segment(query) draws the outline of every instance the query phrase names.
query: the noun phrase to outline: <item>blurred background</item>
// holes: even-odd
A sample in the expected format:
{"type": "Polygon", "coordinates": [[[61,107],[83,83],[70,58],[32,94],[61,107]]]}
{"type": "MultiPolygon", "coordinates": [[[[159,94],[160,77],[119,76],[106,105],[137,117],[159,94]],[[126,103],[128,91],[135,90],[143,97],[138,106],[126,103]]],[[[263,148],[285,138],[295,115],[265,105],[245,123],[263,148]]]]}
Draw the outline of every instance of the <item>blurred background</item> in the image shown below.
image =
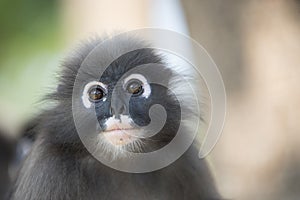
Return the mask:
{"type": "MultiPolygon", "coordinates": [[[[110,33],[146,27],[156,27],[170,29],[190,36],[204,46],[216,63],[223,77],[227,93],[227,117],[223,133],[217,145],[209,156],[213,166],[218,188],[225,198],[244,200],[296,200],[300,199],[300,40],[300,1],[292,0],[265,0],[261,1],[211,0],[122,0],[89,0],[83,1],[75,0],[29,0],[25,1],[9,0],[0,0],[0,137],[0,170],[3,171],[8,165],[7,160],[13,150],[6,148],[14,145],[14,141],[27,120],[43,107],[38,100],[55,86],[55,74],[63,58],[80,41],[97,34],[110,33]]],[[[8,178],[4,175],[0,174],[1,181],[8,178]]]]}

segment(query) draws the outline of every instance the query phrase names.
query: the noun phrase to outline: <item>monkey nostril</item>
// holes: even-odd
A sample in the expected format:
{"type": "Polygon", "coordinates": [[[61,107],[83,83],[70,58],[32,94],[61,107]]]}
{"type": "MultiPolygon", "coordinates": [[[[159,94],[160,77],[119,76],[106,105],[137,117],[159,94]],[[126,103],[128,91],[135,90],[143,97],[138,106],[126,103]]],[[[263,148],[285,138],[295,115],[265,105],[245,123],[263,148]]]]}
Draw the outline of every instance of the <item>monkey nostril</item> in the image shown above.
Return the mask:
{"type": "Polygon", "coordinates": [[[124,114],[124,113],[126,110],[125,106],[123,105],[119,107],[113,107],[115,106],[110,107],[110,111],[109,109],[110,115],[115,115],[124,114]]]}
{"type": "Polygon", "coordinates": [[[110,108],[110,115],[114,115],[115,113],[113,108],[111,106],[110,108]]]}
{"type": "Polygon", "coordinates": [[[125,106],[123,105],[122,105],[119,110],[119,113],[122,114],[125,110],[125,106]]]}

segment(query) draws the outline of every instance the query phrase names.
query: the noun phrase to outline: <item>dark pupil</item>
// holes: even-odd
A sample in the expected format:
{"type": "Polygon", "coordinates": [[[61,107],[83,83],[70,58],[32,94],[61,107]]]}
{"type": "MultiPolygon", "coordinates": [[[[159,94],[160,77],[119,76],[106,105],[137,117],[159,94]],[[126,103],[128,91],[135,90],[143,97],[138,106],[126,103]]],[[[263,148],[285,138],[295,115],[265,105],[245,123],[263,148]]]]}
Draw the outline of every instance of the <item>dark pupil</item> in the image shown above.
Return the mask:
{"type": "Polygon", "coordinates": [[[130,83],[127,87],[128,92],[132,94],[137,94],[141,92],[142,90],[142,85],[138,82],[134,82],[130,83]]]}
{"type": "Polygon", "coordinates": [[[89,92],[89,96],[91,100],[100,100],[102,98],[104,94],[103,95],[103,90],[100,88],[92,88],[89,92]]]}

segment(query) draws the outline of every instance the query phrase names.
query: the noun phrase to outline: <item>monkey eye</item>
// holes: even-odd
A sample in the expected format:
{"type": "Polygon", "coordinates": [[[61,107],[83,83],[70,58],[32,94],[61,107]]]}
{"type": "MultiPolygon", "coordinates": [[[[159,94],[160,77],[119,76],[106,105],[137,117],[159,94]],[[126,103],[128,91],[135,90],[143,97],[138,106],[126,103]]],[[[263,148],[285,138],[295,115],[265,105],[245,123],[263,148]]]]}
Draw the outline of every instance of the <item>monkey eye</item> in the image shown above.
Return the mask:
{"type": "Polygon", "coordinates": [[[140,81],[136,80],[132,80],[134,81],[131,81],[128,83],[126,89],[128,93],[129,91],[129,93],[134,95],[138,95],[142,94],[144,89],[143,90],[143,85],[140,81]]]}
{"type": "Polygon", "coordinates": [[[104,90],[99,86],[95,86],[91,88],[90,88],[88,92],[89,97],[90,101],[94,101],[93,102],[101,100],[104,96],[105,94],[104,90]]]}

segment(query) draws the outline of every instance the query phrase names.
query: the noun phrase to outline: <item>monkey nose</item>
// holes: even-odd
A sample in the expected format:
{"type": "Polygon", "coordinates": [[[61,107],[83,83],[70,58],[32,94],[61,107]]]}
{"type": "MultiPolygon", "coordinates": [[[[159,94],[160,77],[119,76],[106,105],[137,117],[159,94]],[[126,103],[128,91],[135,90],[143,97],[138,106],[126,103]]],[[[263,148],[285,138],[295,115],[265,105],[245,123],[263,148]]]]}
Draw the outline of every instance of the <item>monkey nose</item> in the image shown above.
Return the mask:
{"type": "Polygon", "coordinates": [[[120,119],[120,115],[123,114],[124,114],[125,110],[125,106],[122,104],[118,104],[120,105],[112,105],[110,108],[110,114],[111,116],[115,115],[115,118],[120,119]]]}

